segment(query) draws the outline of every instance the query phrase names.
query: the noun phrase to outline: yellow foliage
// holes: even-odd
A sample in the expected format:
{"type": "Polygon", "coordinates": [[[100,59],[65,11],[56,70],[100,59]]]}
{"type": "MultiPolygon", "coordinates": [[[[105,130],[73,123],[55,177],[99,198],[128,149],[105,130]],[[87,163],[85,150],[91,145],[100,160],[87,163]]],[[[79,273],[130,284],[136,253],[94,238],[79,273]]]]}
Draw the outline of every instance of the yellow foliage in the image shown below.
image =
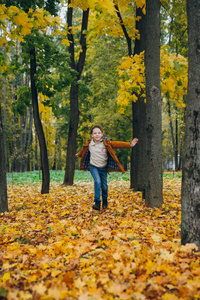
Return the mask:
{"type": "Polygon", "coordinates": [[[7,14],[10,18],[11,17],[19,13],[20,12],[19,8],[18,8],[15,6],[10,6],[10,8],[9,6],[7,10],[7,14]]]}
{"type": "Polygon", "coordinates": [[[135,0],[136,5],[138,8],[142,8],[143,12],[144,15],[146,12],[146,0],[135,0]]]}
{"type": "Polygon", "coordinates": [[[26,25],[30,26],[31,25],[32,28],[33,25],[32,24],[29,24],[29,20],[28,15],[24,12],[20,12],[15,16],[13,18],[14,23],[18,25],[19,26],[28,26],[26,25]]]}
{"type": "Polygon", "coordinates": [[[7,43],[7,39],[5,37],[1,37],[0,40],[0,45],[1,47],[5,44],[7,43]]]}
{"type": "MultiPolygon", "coordinates": [[[[161,90],[163,99],[167,95],[170,101],[176,102],[177,107],[184,107],[183,98],[187,91],[187,60],[183,56],[169,53],[166,49],[161,49],[161,66],[160,70],[161,80],[161,90]]],[[[118,102],[120,112],[125,111],[126,106],[128,106],[131,101],[137,101],[138,96],[145,95],[145,78],[144,55],[144,51],[140,55],[136,55],[131,57],[125,57],[121,59],[120,65],[118,69],[119,78],[119,82],[120,88],[118,92],[119,95],[117,99],[117,104],[118,102]]]]}
{"type": "Polygon", "coordinates": [[[63,45],[69,46],[70,44],[69,40],[64,38],[62,38],[62,41],[63,45]]]}
{"type": "MultiPolygon", "coordinates": [[[[90,14],[90,21],[89,25],[90,33],[90,38],[95,38],[96,35],[103,35],[108,34],[115,37],[124,36],[123,30],[122,29],[114,7],[113,1],[109,0],[105,1],[101,0],[96,1],[96,10],[94,8],[90,14]],[[99,10],[103,12],[104,13],[99,13],[99,10]]],[[[119,7],[121,15],[123,16],[123,20],[124,24],[127,29],[129,36],[134,39],[138,32],[135,28],[135,16],[133,6],[129,5],[127,0],[121,0],[116,2],[119,7]]]]}
{"type": "Polygon", "coordinates": [[[46,31],[47,27],[51,26],[60,25],[60,18],[51,16],[48,12],[38,7],[34,12],[31,8],[27,14],[14,6],[7,7],[6,9],[5,5],[0,5],[0,23],[1,27],[0,28],[3,32],[3,36],[1,39],[0,43],[3,45],[6,41],[7,36],[9,39],[12,38],[12,40],[18,39],[19,41],[23,41],[23,37],[31,33],[32,27],[42,30],[46,31]],[[7,20],[10,22],[11,26],[7,27],[7,20]]]}
{"type": "Polygon", "coordinates": [[[140,94],[145,92],[145,81],[144,56],[144,52],[140,54],[142,55],[137,55],[129,57],[123,57],[121,61],[120,67],[118,69],[118,73],[120,78],[119,82],[120,88],[118,92],[119,96],[118,95],[117,101],[119,108],[120,112],[124,112],[125,111],[125,107],[129,105],[130,101],[134,101],[133,102],[137,101],[138,95],[142,95],[140,94]]]}
{"type": "MultiPolygon", "coordinates": [[[[82,0],[84,1],[78,0],[72,0],[70,6],[71,7],[78,7],[83,10],[87,10],[89,6],[88,0],[82,0]]],[[[91,1],[92,3],[95,1],[91,1]]]]}

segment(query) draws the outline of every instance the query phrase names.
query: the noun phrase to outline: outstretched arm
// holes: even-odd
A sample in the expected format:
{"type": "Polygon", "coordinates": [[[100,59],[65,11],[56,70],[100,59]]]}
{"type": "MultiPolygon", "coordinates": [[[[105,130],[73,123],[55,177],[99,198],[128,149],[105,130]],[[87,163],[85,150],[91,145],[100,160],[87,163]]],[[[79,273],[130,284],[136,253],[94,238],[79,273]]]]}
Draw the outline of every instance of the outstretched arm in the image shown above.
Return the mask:
{"type": "Polygon", "coordinates": [[[130,144],[130,142],[114,141],[110,140],[110,145],[111,143],[112,148],[129,148],[133,147],[137,144],[138,140],[137,138],[134,138],[130,144]]]}
{"type": "Polygon", "coordinates": [[[133,147],[138,143],[138,138],[134,138],[131,143],[130,146],[133,147]]]}

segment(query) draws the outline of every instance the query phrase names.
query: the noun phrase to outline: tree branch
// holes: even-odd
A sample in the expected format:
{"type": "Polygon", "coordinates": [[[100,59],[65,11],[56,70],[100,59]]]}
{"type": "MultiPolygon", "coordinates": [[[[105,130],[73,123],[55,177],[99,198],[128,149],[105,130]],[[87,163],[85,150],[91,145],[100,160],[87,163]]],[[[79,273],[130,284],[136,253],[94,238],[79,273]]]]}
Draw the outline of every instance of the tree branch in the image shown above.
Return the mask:
{"type": "Polygon", "coordinates": [[[68,32],[68,39],[70,43],[69,48],[70,57],[71,61],[71,65],[70,63],[71,68],[75,69],[75,65],[74,50],[74,39],[72,31],[72,25],[73,11],[73,7],[70,7],[71,1],[72,0],[68,0],[68,7],[67,16],[68,32]]]}
{"type": "Polygon", "coordinates": [[[89,8],[85,11],[83,11],[82,21],[81,36],[80,40],[80,44],[82,48],[82,51],[80,52],[79,59],[77,66],[77,70],[79,74],[79,79],[80,77],[84,66],[86,55],[87,46],[86,41],[86,33],[88,26],[89,12],[89,8]]]}
{"type": "Polygon", "coordinates": [[[115,0],[113,0],[114,5],[117,15],[118,16],[121,27],[124,33],[124,35],[127,41],[128,49],[128,55],[131,56],[132,54],[132,46],[131,39],[128,34],[125,26],[121,15],[119,9],[118,5],[116,4],[115,0]]]}

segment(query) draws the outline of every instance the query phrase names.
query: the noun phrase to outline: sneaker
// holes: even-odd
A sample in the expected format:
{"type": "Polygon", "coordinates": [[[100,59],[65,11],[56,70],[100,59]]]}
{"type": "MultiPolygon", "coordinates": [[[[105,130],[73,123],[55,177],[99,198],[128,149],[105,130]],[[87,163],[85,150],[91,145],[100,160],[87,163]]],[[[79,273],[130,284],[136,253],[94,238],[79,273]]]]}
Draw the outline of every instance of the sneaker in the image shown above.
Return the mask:
{"type": "Polygon", "coordinates": [[[103,209],[106,209],[108,205],[107,200],[108,199],[103,199],[103,206],[102,204],[103,209]]]}
{"type": "Polygon", "coordinates": [[[96,201],[92,208],[96,210],[99,210],[100,212],[100,208],[101,202],[100,201],[96,201]]]}

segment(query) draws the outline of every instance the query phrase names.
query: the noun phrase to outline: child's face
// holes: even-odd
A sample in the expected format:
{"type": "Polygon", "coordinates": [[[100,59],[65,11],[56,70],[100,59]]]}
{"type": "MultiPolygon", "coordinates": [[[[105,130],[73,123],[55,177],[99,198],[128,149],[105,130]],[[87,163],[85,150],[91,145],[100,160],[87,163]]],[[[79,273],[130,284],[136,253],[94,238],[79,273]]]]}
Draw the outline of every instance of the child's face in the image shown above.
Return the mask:
{"type": "Polygon", "coordinates": [[[103,136],[103,135],[102,131],[98,128],[94,128],[91,135],[93,139],[95,142],[99,142],[103,136]]]}

